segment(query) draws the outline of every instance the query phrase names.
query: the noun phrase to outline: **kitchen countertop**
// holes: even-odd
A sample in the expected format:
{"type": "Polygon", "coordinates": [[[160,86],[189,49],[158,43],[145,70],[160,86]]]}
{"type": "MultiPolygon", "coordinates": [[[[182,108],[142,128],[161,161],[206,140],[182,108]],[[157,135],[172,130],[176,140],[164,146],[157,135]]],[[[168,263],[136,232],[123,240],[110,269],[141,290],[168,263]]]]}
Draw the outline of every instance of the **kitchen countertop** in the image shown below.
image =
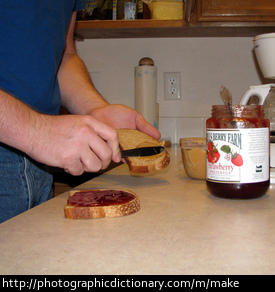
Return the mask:
{"type": "Polygon", "coordinates": [[[129,173],[127,165],[121,165],[83,184],[79,188],[84,189],[99,188],[128,189],[133,191],[140,197],[141,209],[136,213],[125,217],[82,220],[70,220],[64,218],[63,208],[66,203],[68,192],[58,196],[47,202],[1,224],[0,225],[0,251],[1,257],[0,274],[104,274],[114,274],[118,275],[129,274],[220,274],[224,275],[249,274],[275,274],[275,189],[271,187],[267,195],[259,199],[249,200],[228,200],[215,198],[207,192],[205,181],[189,179],[186,175],[182,166],[180,148],[174,146],[168,149],[171,155],[171,162],[168,168],[150,175],[133,176],[129,173]]]}

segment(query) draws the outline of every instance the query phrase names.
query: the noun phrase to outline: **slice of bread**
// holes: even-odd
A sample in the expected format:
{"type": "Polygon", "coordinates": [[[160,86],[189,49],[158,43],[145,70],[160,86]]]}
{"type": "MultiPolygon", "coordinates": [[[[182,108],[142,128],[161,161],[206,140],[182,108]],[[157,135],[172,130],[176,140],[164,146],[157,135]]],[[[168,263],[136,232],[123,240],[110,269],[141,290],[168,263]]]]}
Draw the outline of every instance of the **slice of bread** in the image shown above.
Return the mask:
{"type": "Polygon", "coordinates": [[[140,203],[139,199],[137,195],[131,191],[127,190],[112,190],[102,189],[100,190],[74,190],[69,192],[69,197],[66,205],[64,209],[65,218],[70,219],[89,219],[107,217],[117,217],[124,216],[132,214],[136,212],[140,209],[140,203]]]}
{"type": "MultiPolygon", "coordinates": [[[[162,153],[151,156],[143,157],[129,157],[125,158],[131,172],[136,173],[147,173],[151,172],[155,170],[159,170],[163,169],[169,165],[170,161],[170,156],[166,148],[162,153]]],[[[144,133],[137,130],[127,129],[117,129],[119,139],[119,143],[122,150],[125,150],[142,147],[159,146],[164,146],[164,142],[160,142],[152,137],[144,133]]]]}

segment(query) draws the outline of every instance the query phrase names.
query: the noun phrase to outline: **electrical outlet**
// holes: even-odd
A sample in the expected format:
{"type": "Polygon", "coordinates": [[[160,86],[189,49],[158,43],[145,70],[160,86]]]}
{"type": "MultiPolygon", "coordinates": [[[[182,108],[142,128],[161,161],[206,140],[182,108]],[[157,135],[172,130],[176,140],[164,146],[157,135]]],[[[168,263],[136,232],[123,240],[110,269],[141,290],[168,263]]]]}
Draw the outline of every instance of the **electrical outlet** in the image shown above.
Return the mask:
{"type": "Polygon", "coordinates": [[[165,100],[177,100],[181,99],[181,76],[180,72],[165,72],[164,75],[164,96],[165,100]]]}

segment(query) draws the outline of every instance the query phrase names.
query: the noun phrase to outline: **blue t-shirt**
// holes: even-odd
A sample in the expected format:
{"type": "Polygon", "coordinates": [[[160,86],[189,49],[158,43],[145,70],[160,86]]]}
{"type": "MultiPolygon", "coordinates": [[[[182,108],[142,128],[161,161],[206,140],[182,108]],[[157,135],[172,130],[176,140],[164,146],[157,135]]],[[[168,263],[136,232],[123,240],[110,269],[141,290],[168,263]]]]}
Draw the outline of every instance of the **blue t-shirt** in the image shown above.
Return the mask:
{"type": "Polygon", "coordinates": [[[85,0],[0,0],[0,89],[1,89],[13,95],[38,111],[47,114],[57,114],[60,106],[60,94],[57,79],[57,73],[62,57],[65,45],[67,31],[72,12],[85,8],[85,0]]]}

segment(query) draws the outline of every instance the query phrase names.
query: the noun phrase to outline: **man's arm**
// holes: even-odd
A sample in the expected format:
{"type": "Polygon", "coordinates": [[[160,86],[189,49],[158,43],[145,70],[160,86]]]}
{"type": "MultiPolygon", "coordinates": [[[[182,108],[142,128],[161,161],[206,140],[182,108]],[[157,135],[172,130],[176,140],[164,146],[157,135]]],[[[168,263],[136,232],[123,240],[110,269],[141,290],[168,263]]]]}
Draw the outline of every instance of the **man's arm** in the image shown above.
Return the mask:
{"type": "Polygon", "coordinates": [[[96,108],[101,107],[108,105],[108,104],[98,92],[93,85],[88,72],[82,60],[78,56],[76,51],[73,37],[75,24],[76,12],[73,12],[72,15],[66,41],[66,46],[61,64],[58,73],[58,79],[61,95],[62,105],[68,109],[71,113],[78,114],[87,114],[92,110],[96,108]]]}
{"type": "Polygon", "coordinates": [[[90,116],[86,115],[76,115],[54,116],[41,114],[33,110],[16,98],[0,89],[0,142],[4,143],[25,153],[35,160],[48,165],[63,168],[68,172],[74,175],[81,175],[84,171],[91,172],[95,172],[107,167],[112,159],[116,162],[120,162],[120,155],[117,138],[117,134],[114,129],[90,116]]]}
{"type": "Polygon", "coordinates": [[[22,102],[8,93],[0,89],[0,141],[3,143],[27,153],[31,147],[32,148],[31,142],[31,138],[37,127],[39,127],[39,123],[37,120],[37,113],[30,108],[22,102]]]}
{"type": "Polygon", "coordinates": [[[67,36],[67,44],[63,59],[58,74],[58,79],[61,92],[62,104],[71,112],[77,114],[89,114],[99,120],[117,129],[120,128],[126,128],[137,129],[150,135],[157,139],[161,138],[158,130],[145,121],[141,114],[134,110],[124,105],[109,105],[96,90],[91,82],[89,74],[84,64],[77,54],[74,43],[73,36],[75,24],[76,13],[73,13],[71,19],[70,25],[67,36]]]}

